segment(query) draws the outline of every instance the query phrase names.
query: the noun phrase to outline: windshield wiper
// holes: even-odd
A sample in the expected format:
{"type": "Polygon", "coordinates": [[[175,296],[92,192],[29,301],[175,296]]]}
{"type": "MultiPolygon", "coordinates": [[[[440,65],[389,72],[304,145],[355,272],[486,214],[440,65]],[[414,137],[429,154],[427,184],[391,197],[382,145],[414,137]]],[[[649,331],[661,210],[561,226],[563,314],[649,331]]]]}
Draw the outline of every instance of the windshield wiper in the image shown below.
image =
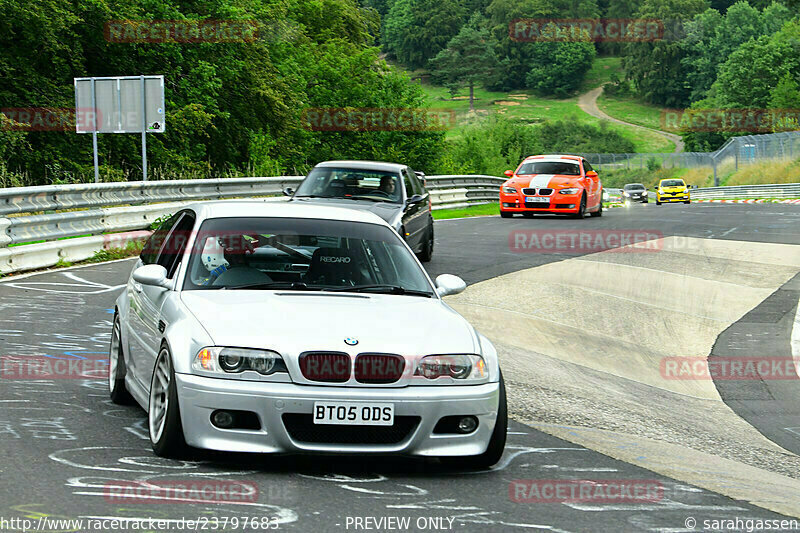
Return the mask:
{"type": "Polygon", "coordinates": [[[260,283],[229,286],[223,286],[219,289],[237,290],[246,289],[271,289],[294,290],[321,290],[321,288],[317,286],[310,286],[303,282],[268,282],[266,283],[260,283]]]}
{"type": "Polygon", "coordinates": [[[344,199],[361,200],[367,200],[375,202],[385,202],[389,200],[384,199],[380,199],[368,196],[356,195],[352,195],[354,196],[346,196],[342,198],[344,199]]]}
{"type": "Polygon", "coordinates": [[[341,287],[323,290],[334,292],[371,292],[398,295],[405,295],[431,297],[432,293],[424,291],[406,289],[400,286],[387,284],[377,284],[375,285],[364,285],[349,287],[341,287]]]}
{"type": "Polygon", "coordinates": [[[312,194],[308,195],[296,195],[293,197],[298,198],[334,198],[334,196],[328,195],[321,195],[312,194]]]}

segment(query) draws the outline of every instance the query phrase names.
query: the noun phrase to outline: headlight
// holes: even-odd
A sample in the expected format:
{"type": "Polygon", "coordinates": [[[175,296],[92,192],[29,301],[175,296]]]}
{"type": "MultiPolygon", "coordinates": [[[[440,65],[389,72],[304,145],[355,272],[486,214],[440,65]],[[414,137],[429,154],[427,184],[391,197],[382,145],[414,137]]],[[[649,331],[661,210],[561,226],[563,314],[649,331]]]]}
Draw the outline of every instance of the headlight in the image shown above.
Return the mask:
{"type": "Polygon", "coordinates": [[[280,354],[274,351],[223,347],[207,347],[200,350],[191,364],[194,370],[226,374],[233,374],[251,370],[263,375],[269,375],[279,372],[287,372],[285,364],[280,354]]]}
{"type": "Polygon", "coordinates": [[[422,358],[417,365],[414,375],[433,380],[442,377],[448,376],[457,380],[480,380],[485,378],[489,375],[485,363],[481,355],[465,354],[453,354],[451,355],[431,355],[422,358]]]}
{"type": "Polygon", "coordinates": [[[515,188],[511,187],[502,187],[502,191],[506,194],[517,194],[517,190],[515,188]]]}
{"type": "Polygon", "coordinates": [[[561,194],[574,194],[578,193],[580,189],[578,188],[564,188],[566,189],[562,189],[558,192],[561,194]]]}
{"type": "Polygon", "coordinates": [[[630,196],[630,195],[627,191],[623,191],[623,196],[630,196]]]}

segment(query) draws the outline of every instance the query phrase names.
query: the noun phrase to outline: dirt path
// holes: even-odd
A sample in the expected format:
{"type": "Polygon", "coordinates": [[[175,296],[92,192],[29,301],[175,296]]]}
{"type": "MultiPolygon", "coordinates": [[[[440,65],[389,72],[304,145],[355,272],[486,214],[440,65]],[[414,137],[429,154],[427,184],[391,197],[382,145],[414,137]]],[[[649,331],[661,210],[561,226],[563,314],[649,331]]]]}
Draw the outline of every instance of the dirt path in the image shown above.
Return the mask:
{"type": "Polygon", "coordinates": [[[603,91],[603,87],[601,86],[579,96],[578,105],[583,111],[595,117],[623,125],[646,130],[656,133],[666,138],[675,144],[675,153],[684,151],[684,143],[681,137],[678,135],[661,131],[622,121],[612,117],[600,110],[597,104],[597,99],[603,91]]]}

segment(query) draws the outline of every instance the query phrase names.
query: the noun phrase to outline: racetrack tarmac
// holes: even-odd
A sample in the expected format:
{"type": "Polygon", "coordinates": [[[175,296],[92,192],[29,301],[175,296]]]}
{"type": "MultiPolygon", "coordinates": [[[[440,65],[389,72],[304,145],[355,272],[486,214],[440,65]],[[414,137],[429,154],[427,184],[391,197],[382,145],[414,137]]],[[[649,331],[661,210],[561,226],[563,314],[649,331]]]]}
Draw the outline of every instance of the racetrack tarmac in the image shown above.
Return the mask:
{"type": "MultiPolygon", "coordinates": [[[[772,504],[754,499],[759,506],[680,480],[681,461],[673,457],[671,475],[655,473],[670,456],[664,455],[663,434],[630,434],[624,442],[615,434],[617,453],[593,451],[607,431],[647,418],[646,409],[633,416],[631,409],[612,409],[636,401],[637,395],[671,398],[675,393],[654,388],[623,378],[508,344],[500,344],[501,360],[540,358],[542,373],[509,364],[504,370],[509,384],[510,413],[518,419],[510,425],[508,446],[502,462],[490,471],[466,473],[443,469],[435,460],[374,458],[284,457],[199,453],[185,462],[156,458],[150,449],[141,408],[111,405],[102,373],[91,378],[33,381],[3,379],[0,383],[0,452],[3,456],[0,518],[140,519],[161,518],[170,521],[150,531],[179,531],[180,519],[272,517],[281,529],[303,531],[365,531],[366,517],[408,519],[410,531],[511,531],[527,529],[561,531],[700,531],[704,520],[786,519],[783,515],[764,509],[772,504]],[[258,498],[247,502],[202,502],[184,497],[165,503],[109,498],[109,488],[121,482],[186,481],[237,480],[257,485],[258,498]],[[515,480],[540,480],[543,487],[578,479],[589,480],[600,486],[646,481],[663,488],[655,501],[518,502],[513,499],[515,480]],[[637,462],[637,448],[653,455],[637,462]],[[594,411],[585,408],[595,398],[601,407],[594,411]],[[573,376],[572,388],[564,386],[564,374],[573,376]],[[556,417],[566,413],[575,417],[564,422],[556,417]]],[[[800,245],[796,229],[800,212],[794,205],[648,205],[608,210],[603,217],[580,220],[552,217],[502,219],[498,217],[437,221],[434,260],[426,266],[432,276],[453,272],[472,284],[538,266],[575,259],[576,253],[515,253],[509,246],[509,232],[516,230],[645,230],[675,237],[800,245]]],[[[57,359],[103,358],[107,355],[114,301],[134,263],[129,260],[3,280],[0,284],[0,355],[45,355],[57,359]]],[[[725,450],[707,451],[701,441],[684,443],[686,449],[717,459],[704,475],[717,476],[727,460],[743,464],[741,457],[725,458],[725,450]]],[[[689,414],[709,401],[693,398],[684,405],[689,414]]],[[[91,531],[84,522],[82,528],[49,526],[50,531],[91,531]]],[[[391,531],[390,522],[369,522],[373,530],[391,531]]],[[[682,431],[691,435],[694,419],[686,416],[682,431]]],[[[708,410],[702,424],[713,424],[715,410],[708,410]]],[[[255,531],[254,527],[234,529],[229,521],[227,531],[255,531]]],[[[787,465],[797,457],[786,449],[787,465]]]]}

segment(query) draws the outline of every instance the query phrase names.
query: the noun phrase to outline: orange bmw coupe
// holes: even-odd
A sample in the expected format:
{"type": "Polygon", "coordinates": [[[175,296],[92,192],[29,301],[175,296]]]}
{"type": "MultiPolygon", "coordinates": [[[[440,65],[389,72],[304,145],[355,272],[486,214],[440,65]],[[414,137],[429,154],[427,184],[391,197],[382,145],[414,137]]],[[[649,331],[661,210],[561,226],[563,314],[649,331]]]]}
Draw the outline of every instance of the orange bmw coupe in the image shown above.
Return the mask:
{"type": "Polygon", "coordinates": [[[582,219],[587,212],[596,217],[602,216],[602,184],[597,173],[583,157],[570,155],[538,155],[528,157],[520,164],[516,171],[507,170],[504,174],[510,178],[500,187],[500,210],[502,218],[508,218],[519,212],[524,216],[531,217],[535,214],[565,214],[582,219]]]}

